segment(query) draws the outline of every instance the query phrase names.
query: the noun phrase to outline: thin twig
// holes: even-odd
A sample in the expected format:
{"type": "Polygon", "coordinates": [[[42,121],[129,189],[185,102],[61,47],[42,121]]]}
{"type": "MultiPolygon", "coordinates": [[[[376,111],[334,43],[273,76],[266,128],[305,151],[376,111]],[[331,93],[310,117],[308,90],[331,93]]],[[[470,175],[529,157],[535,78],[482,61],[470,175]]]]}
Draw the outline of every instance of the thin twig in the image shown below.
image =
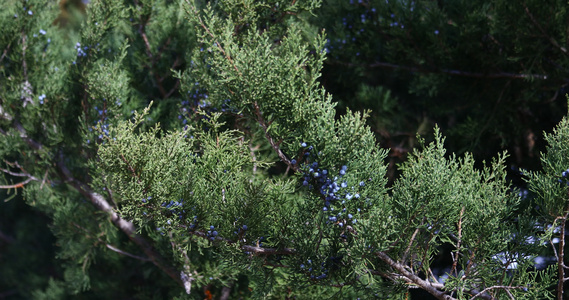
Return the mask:
{"type": "Polygon", "coordinates": [[[436,288],[432,283],[422,279],[416,275],[408,271],[406,267],[400,263],[396,262],[384,252],[378,252],[374,254],[391,267],[398,271],[400,275],[406,277],[409,281],[418,286],[432,295],[441,300],[455,300],[457,299],[436,288]]]}
{"type": "Polygon", "coordinates": [[[268,131],[268,126],[266,122],[263,117],[262,113],[257,102],[254,102],[253,105],[255,109],[255,113],[257,118],[258,123],[260,124],[263,129],[265,133],[265,136],[271,145],[274,151],[278,154],[279,158],[295,171],[299,171],[298,166],[292,164],[291,162],[284,154],[281,150],[279,146],[274,140],[268,131]]]}
{"type": "Polygon", "coordinates": [[[563,47],[558,44],[556,40],[547,33],[531,13],[525,2],[523,4],[526,13],[532,22],[541,32],[549,41],[551,44],[560,50],[566,55],[569,55],[566,48],[563,47]]]}
{"type": "Polygon", "coordinates": [[[443,73],[456,76],[464,77],[468,77],[488,79],[508,78],[517,79],[539,79],[544,80],[548,79],[548,75],[536,74],[521,74],[505,72],[493,73],[481,73],[447,69],[428,69],[415,67],[411,66],[399,65],[390,63],[382,62],[376,62],[368,65],[360,64],[344,63],[338,62],[339,64],[351,67],[378,68],[376,67],[386,68],[406,70],[411,72],[432,73],[443,73]]]}
{"type": "Polygon", "coordinates": [[[83,227],[78,224],[73,222],[72,224],[77,228],[87,233],[88,237],[92,237],[98,241],[99,243],[104,244],[109,249],[120,254],[144,261],[150,261],[150,259],[132,254],[122,250],[118,248],[107,243],[93,233],[87,229],[83,227]]]}
{"type": "Polygon", "coordinates": [[[412,246],[416,237],[416,236],[420,230],[420,228],[416,228],[416,229],[412,235],[410,239],[407,247],[401,259],[401,261],[405,263],[407,259],[407,257],[412,246]]]}
{"type": "Polygon", "coordinates": [[[460,212],[458,226],[458,239],[456,247],[456,252],[452,254],[451,254],[453,258],[453,262],[452,267],[450,273],[451,274],[452,274],[454,270],[456,276],[458,273],[457,267],[461,244],[462,230],[462,220],[465,209],[464,205],[460,212]]]}
{"type": "MultiPolygon", "coordinates": [[[[477,298],[481,298],[483,295],[485,293],[491,290],[498,289],[508,290],[515,289],[523,289],[526,287],[516,286],[493,286],[486,288],[469,299],[472,300],[473,300],[477,298]]],[[[492,299],[494,299],[493,296],[492,299]]]]}
{"type": "Polygon", "coordinates": [[[33,180],[31,177],[24,181],[16,184],[8,185],[0,185],[0,189],[9,189],[22,188],[28,183],[33,180]]]}
{"type": "MultiPolygon", "coordinates": [[[[197,19],[199,22],[199,24],[205,31],[214,41],[216,45],[220,50],[225,57],[230,63],[241,78],[243,76],[242,74],[237,67],[230,55],[226,53],[226,52],[219,41],[217,40],[215,36],[209,29],[205,24],[199,15],[199,13],[196,9],[195,6],[191,6],[193,11],[192,13],[196,15],[197,19]]],[[[191,5],[189,1],[186,2],[191,5]]]]}

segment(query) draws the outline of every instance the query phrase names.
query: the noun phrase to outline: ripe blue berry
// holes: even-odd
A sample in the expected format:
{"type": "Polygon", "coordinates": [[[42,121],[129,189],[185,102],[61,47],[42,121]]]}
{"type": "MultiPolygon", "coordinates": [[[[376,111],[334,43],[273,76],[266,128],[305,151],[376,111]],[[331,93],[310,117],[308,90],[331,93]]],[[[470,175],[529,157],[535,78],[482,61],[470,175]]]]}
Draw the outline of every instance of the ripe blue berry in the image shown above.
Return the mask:
{"type": "Polygon", "coordinates": [[[301,145],[301,147],[307,147],[307,144],[304,142],[302,142],[301,145]]]}
{"type": "Polygon", "coordinates": [[[345,175],[346,171],[345,173],[345,170],[341,169],[343,170],[340,170],[339,174],[340,172],[340,175],[345,175]]]}
{"type": "Polygon", "coordinates": [[[297,162],[296,159],[292,159],[291,162],[291,164],[296,165],[297,162]]]}
{"type": "Polygon", "coordinates": [[[243,230],[247,230],[248,229],[247,225],[244,225],[242,226],[243,230]]]}
{"type": "Polygon", "coordinates": [[[362,187],[366,185],[365,184],[364,181],[362,181],[358,184],[362,187]]]}
{"type": "Polygon", "coordinates": [[[212,225],[210,227],[211,230],[214,230],[215,227],[212,225]]]}

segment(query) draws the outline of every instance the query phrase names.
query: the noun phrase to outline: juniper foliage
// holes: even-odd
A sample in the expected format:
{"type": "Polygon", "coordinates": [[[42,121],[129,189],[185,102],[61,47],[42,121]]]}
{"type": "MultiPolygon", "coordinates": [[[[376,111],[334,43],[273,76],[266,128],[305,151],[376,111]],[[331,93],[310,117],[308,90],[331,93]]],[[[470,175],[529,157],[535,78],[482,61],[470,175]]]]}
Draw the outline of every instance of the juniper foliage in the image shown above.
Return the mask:
{"type": "MultiPolygon", "coordinates": [[[[506,180],[505,154],[500,154],[480,170],[471,155],[447,155],[441,130],[436,126],[432,144],[419,139],[420,145],[400,167],[401,176],[388,187],[387,150],[380,148],[366,120],[370,112],[349,111],[338,115],[331,95],[319,83],[325,57],[326,33],[308,23],[320,1],[138,1],[133,4],[114,1],[92,1],[86,6],[85,17],[78,31],[55,23],[60,7],[50,2],[32,0],[25,2],[9,2],[0,13],[1,82],[0,91],[0,155],[3,159],[3,219],[0,236],[9,256],[3,256],[1,286],[23,298],[52,299],[68,297],[90,298],[113,297],[198,299],[204,298],[402,298],[412,289],[422,289],[438,299],[536,299],[553,297],[555,279],[558,299],[562,299],[564,272],[563,250],[567,187],[557,182],[566,166],[568,124],[565,119],[548,139],[552,146],[544,157],[544,171],[528,177],[545,217],[536,217],[506,180]],[[21,256],[12,253],[24,237],[40,238],[27,223],[7,214],[24,200],[38,215],[47,216],[55,244],[56,270],[17,273],[22,267],[21,256]],[[561,240],[556,264],[538,270],[533,262],[556,237],[561,240]],[[452,249],[449,269],[434,268],[446,249],[452,249]],[[3,232],[18,233],[15,238],[3,232]]],[[[34,265],[45,254],[31,251],[34,265]]]]}

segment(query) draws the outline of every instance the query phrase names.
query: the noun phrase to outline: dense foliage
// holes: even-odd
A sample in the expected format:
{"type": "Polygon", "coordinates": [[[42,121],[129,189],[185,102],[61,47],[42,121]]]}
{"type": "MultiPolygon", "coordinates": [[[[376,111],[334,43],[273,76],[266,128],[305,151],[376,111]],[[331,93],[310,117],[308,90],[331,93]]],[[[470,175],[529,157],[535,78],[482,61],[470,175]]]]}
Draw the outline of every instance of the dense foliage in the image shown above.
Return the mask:
{"type": "Polygon", "coordinates": [[[541,23],[552,8],[533,0],[518,4],[502,1],[341,1],[133,1],[54,2],[31,0],[18,2],[4,1],[0,15],[0,143],[1,165],[0,296],[16,299],[109,299],[348,298],[405,298],[419,290],[438,299],[563,299],[565,275],[565,229],[569,211],[569,121],[564,117],[551,134],[545,135],[541,167],[524,173],[529,191],[510,184],[508,154],[498,150],[511,149],[520,164],[535,151],[530,139],[555,122],[543,123],[543,118],[561,118],[566,103],[557,99],[567,84],[567,52],[566,11],[561,2],[552,4],[560,11],[541,23]],[[523,152],[520,139],[531,135],[523,152]],[[395,173],[394,156],[402,160],[395,173]],[[531,115],[533,122],[521,122],[531,115]]]}

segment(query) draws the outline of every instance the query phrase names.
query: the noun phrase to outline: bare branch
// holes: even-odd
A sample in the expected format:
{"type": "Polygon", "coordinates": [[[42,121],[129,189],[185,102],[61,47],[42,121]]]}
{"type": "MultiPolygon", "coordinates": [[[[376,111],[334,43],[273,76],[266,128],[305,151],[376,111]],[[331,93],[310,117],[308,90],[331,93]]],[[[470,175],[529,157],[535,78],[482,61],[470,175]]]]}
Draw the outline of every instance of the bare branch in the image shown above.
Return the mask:
{"type": "Polygon", "coordinates": [[[457,267],[459,254],[461,245],[462,229],[462,220],[465,209],[464,205],[460,212],[459,220],[458,225],[458,238],[456,248],[456,252],[451,254],[453,258],[453,262],[452,267],[450,273],[451,274],[452,274],[454,270],[455,274],[457,274],[457,267]]]}
{"type": "Polygon", "coordinates": [[[432,283],[422,279],[416,275],[408,271],[405,266],[392,260],[386,253],[382,252],[376,252],[375,255],[390,266],[399,272],[402,276],[406,277],[409,281],[418,286],[432,295],[441,300],[455,300],[457,299],[436,288],[432,283]]]}
{"type": "Polygon", "coordinates": [[[420,228],[416,228],[416,229],[412,235],[410,239],[407,247],[403,255],[401,260],[404,262],[407,260],[407,257],[412,246],[416,237],[416,236],[420,230],[420,228]]]}
{"type": "Polygon", "coordinates": [[[85,197],[89,199],[96,208],[107,213],[109,215],[111,222],[127,235],[132,241],[140,247],[154,264],[166,273],[173,279],[181,285],[183,285],[178,271],[171,266],[167,265],[166,261],[143,237],[136,233],[136,229],[133,223],[121,218],[103,196],[93,191],[85,184],[75,179],[65,165],[64,165],[62,156],[56,164],[61,176],[65,182],[73,187],[85,197]]]}
{"type": "Polygon", "coordinates": [[[506,290],[509,296],[512,297],[513,297],[509,291],[507,290],[518,289],[523,289],[526,287],[516,286],[492,286],[487,288],[486,288],[469,299],[472,300],[473,300],[477,298],[482,298],[484,294],[485,293],[491,290],[500,289],[506,290]]]}
{"type": "Polygon", "coordinates": [[[566,55],[569,55],[566,48],[563,47],[559,45],[555,39],[548,34],[531,13],[525,2],[523,4],[526,13],[530,19],[543,35],[548,39],[551,44],[560,50],[566,55]]]}
{"type": "Polygon", "coordinates": [[[117,248],[107,243],[106,242],[105,246],[111,250],[123,255],[127,256],[143,261],[151,261],[149,258],[138,256],[127,252],[117,248]]]}
{"type": "Polygon", "coordinates": [[[0,185],[0,189],[10,189],[21,188],[26,184],[27,184],[34,179],[33,178],[29,178],[24,181],[16,184],[8,185],[0,185]]]}
{"type": "Polygon", "coordinates": [[[295,171],[299,171],[298,166],[292,164],[291,162],[284,154],[281,150],[279,146],[274,140],[268,131],[268,125],[264,119],[261,111],[259,106],[257,102],[254,102],[253,105],[255,109],[255,113],[257,118],[258,123],[260,124],[263,129],[265,133],[265,136],[271,145],[274,151],[278,154],[279,158],[295,171]]]}
{"type": "Polygon", "coordinates": [[[412,72],[429,73],[443,73],[455,76],[466,77],[489,79],[507,78],[518,79],[537,79],[544,80],[548,79],[548,75],[538,74],[522,74],[505,72],[493,73],[481,73],[447,69],[429,69],[410,66],[400,65],[390,63],[382,62],[377,62],[367,65],[356,64],[348,63],[339,63],[339,64],[351,67],[378,68],[385,68],[405,70],[412,72]]]}

